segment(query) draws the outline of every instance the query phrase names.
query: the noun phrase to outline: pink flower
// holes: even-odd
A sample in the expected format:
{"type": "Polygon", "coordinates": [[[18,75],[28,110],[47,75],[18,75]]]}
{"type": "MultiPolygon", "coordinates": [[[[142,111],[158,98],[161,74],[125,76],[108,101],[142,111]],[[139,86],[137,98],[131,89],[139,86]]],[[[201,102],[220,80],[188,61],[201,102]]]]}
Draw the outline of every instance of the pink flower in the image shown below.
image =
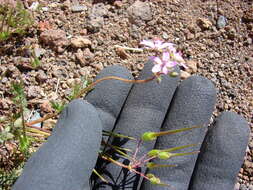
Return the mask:
{"type": "Polygon", "coordinates": [[[184,67],[184,68],[188,68],[187,67],[184,63],[185,62],[183,58],[181,53],[180,52],[176,52],[171,54],[171,59],[176,62],[178,62],[176,63],[184,67]]]}
{"type": "Polygon", "coordinates": [[[170,59],[170,54],[168,52],[164,52],[162,56],[162,59],[161,59],[158,57],[154,57],[150,58],[155,62],[155,64],[152,69],[153,74],[154,73],[158,73],[165,74],[167,75],[170,70],[179,63],[176,63],[178,62],[172,61],[170,59]]]}
{"type": "Polygon", "coordinates": [[[146,48],[151,49],[152,49],[156,50],[161,51],[167,48],[171,49],[171,51],[174,51],[175,47],[174,49],[174,44],[170,43],[163,43],[163,41],[158,39],[153,39],[155,40],[144,40],[140,42],[140,44],[146,46],[146,48]]]}

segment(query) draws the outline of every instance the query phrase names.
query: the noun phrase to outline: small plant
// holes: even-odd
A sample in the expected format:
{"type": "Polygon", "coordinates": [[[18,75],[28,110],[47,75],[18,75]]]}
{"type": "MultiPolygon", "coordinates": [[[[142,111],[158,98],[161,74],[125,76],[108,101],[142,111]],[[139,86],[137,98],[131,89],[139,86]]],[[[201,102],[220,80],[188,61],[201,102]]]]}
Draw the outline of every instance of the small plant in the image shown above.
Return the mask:
{"type": "Polygon", "coordinates": [[[0,3],[0,41],[2,41],[6,40],[13,34],[18,34],[22,35],[25,34],[26,29],[33,23],[33,20],[30,14],[24,7],[21,1],[1,0],[0,3]]]}
{"type": "MultiPolygon", "coordinates": [[[[135,150],[128,150],[113,144],[108,144],[108,142],[102,141],[103,151],[99,152],[99,157],[107,162],[113,163],[127,170],[140,176],[154,184],[158,185],[169,186],[168,184],[161,182],[159,178],[150,173],[146,174],[140,172],[139,168],[144,167],[150,169],[162,167],[173,167],[174,165],[161,165],[151,162],[155,159],[161,159],[166,160],[172,157],[189,155],[198,153],[198,151],[179,153],[171,153],[174,151],[190,147],[196,146],[196,144],[186,145],[162,150],[154,149],[139,157],[139,154],[141,146],[144,142],[149,141],[156,140],[157,137],[167,135],[173,134],[197,128],[199,128],[197,125],[193,127],[160,132],[145,132],[139,139],[135,139],[126,135],[103,131],[103,136],[106,136],[118,138],[126,138],[129,140],[134,140],[137,145],[135,150]],[[116,159],[113,155],[106,153],[108,147],[113,150],[112,154],[115,153],[126,159],[130,162],[128,164],[122,163],[116,159]],[[133,152],[130,155],[126,152],[133,152]]],[[[159,82],[162,80],[161,75],[167,75],[173,77],[175,77],[179,74],[173,70],[178,65],[186,68],[181,53],[177,52],[176,49],[172,43],[165,43],[158,39],[154,40],[145,40],[140,43],[146,47],[142,49],[136,48],[120,47],[123,49],[131,51],[149,51],[154,53],[155,55],[150,58],[154,64],[152,71],[153,75],[149,78],[141,80],[131,80],[114,76],[110,76],[99,79],[91,83],[87,78],[83,78],[80,83],[73,84],[71,95],[66,98],[70,101],[81,97],[94,88],[96,84],[106,80],[118,80],[129,83],[146,83],[155,80],[159,82]]],[[[19,129],[17,135],[19,140],[20,150],[24,155],[28,155],[31,142],[31,137],[27,136],[27,131],[41,134],[47,137],[51,132],[44,129],[36,129],[32,126],[37,123],[40,123],[50,118],[57,116],[64,108],[67,102],[51,102],[52,107],[56,110],[54,114],[51,113],[37,120],[28,122],[25,117],[25,112],[27,105],[24,91],[23,82],[12,83],[12,91],[14,96],[13,101],[18,107],[18,114],[16,115],[16,119],[12,127],[19,129]]],[[[96,176],[100,178],[103,182],[107,182],[99,168],[95,168],[93,171],[96,176]]],[[[5,134],[1,138],[5,141],[13,137],[8,133],[12,130],[7,126],[5,129],[5,134]]],[[[34,68],[40,65],[39,59],[34,55],[34,68]]]]}

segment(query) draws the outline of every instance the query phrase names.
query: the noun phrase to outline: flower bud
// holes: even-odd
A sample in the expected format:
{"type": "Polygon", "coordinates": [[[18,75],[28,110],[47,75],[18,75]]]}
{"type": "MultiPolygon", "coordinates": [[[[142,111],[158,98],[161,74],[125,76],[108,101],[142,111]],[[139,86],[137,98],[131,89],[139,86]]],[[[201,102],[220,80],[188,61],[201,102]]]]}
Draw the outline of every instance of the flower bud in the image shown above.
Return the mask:
{"type": "Polygon", "coordinates": [[[141,139],[144,141],[149,141],[157,139],[156,138],[156,136],[154,132],[146,132],[142,135],[141,139]]]}
{"type": "Polygon", "coordinates": [[[146,164],[147,168],[151,169],[155,167],[157,165],[152,162],[149,162],[146,164]]]}
{"type": "Polygon", "coordinates": [[[150,157],[157,156],[160,152],[160,150],[154,149],[152,150],[147,153],[149,157],[150,155],[150,157]]]}
{"type": "Polygon", "coordinates": [[[154,176],[153,174],[147,174],[147,176],[152,184],[160,184],[161,182],[159,178],[154,176]]]}
{"type": "Polygon", "coordinates": [[[173,155],[171,153],[165,152],[159,152],[158,154],[158,158],[163,159],[168,159],[173,155]]]}

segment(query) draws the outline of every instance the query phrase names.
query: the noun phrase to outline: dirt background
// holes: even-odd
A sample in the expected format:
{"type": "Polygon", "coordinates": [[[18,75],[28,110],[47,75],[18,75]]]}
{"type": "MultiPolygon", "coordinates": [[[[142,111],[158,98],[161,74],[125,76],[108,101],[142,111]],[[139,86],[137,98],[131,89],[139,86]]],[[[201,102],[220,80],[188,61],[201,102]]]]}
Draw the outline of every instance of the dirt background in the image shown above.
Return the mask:
{"type": "MultiPolygon", "coordinates": [[[[136,77],[147,60],[147,54],[123,52],[114,46],[118,45],[132,47],[140,47],[139,42],[144,39],[150,39],[157,37],[175,43],[182,52],[190,68],[184,72],[182,78],[186,78],[192,74],[197,74],[207,77],[217,86],[218,98],[214,116],[223,111],[232,110],[245,117],[253,131],[253,50],[252,46],[253,30],[253,0],[170,0],[136,1],[132,0],[112,1],[96,0],[76,1],[62,0],[50,1],[40,0],[40,11],[33,11],[35,22],[33,26],[29,27],[28,33],[23,37],[16,36],[5,42],[1,43],[0,50],[0,74],[6,73],[0,84],[0,115],[8,114],[14,109],[11,101],[10,82],[22,78],[24,81],[30,108],[40,110],[41,114],[50,112],[49,100],[64,99],[70,92],[70,87],[82,77],[87,76],[91,78],[95,77],[98,72],[110,65],[121,65],[127,67],[136,77]],[[41,66],[35,69],[28,67],[31,61],[32,53],[36,53],[41,62],[41,66]]],[[[251,133],[250,141],[246,151],[245,160],[240,171],[235,189],[245,190],[249,189],[253,190],[253,142],[251,133]]],[[[5,153],[16,144],[11,142],[7,147],[4,147],[5,153]]],[[[30,7],[33,1],[25,1],[26,7],[30,7]]],[[[55,121],[51,120],[43,125],[52,125],[55,121]]]]}

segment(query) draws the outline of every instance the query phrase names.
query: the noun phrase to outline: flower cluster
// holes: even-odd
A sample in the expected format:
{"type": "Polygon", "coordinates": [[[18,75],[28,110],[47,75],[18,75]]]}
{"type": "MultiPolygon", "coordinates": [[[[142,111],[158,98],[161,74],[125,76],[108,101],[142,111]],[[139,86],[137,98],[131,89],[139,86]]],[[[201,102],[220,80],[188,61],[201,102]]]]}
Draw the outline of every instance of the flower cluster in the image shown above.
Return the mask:
{"type": "Polygon", "coordinates": [[[181,53],[176,51],[176,49],[173,43],[165,43],[161,40],[157,39],[153,40],[143,40],[140,44],[145,46],[145,48],[156,52],[156,56],[152,56],[151,59],[154,63],[155,64],[153,68],[152,67],[152,72],[157,75],[163,74],[167,75],[168,73],[172,72],[175,66],[178,65],[182,66],[186,68],[186,65],[184,64],[184,60],[182,57],[181,53]]]}

